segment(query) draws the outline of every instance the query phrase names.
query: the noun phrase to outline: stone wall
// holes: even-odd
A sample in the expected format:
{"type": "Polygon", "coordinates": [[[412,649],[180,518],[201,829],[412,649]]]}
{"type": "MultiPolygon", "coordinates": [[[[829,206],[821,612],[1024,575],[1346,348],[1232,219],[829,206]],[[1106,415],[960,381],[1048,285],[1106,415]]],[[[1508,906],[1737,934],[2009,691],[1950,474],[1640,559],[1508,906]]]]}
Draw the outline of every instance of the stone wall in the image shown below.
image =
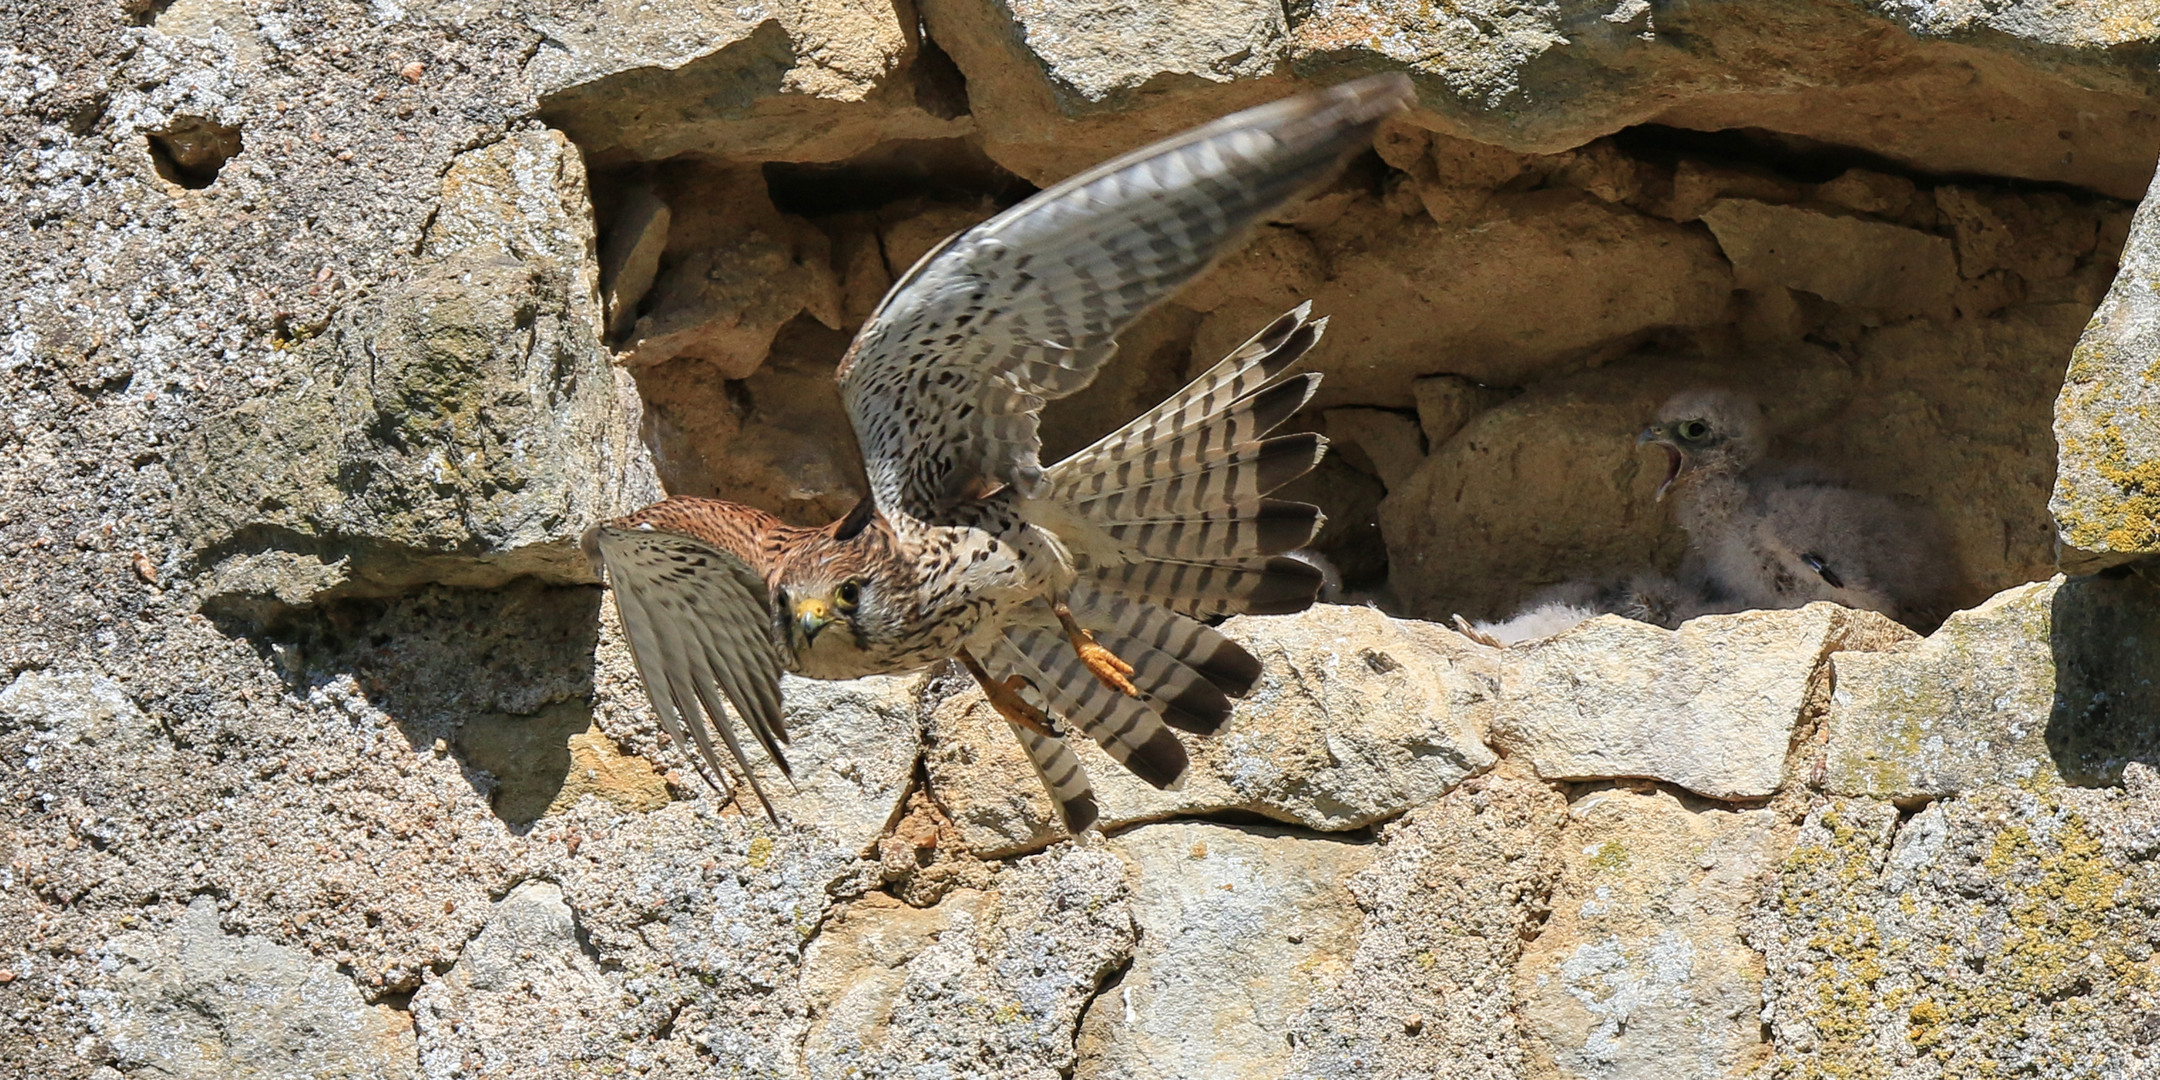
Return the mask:
{"type": "Polygon", "coordinates": [[[2160,198],[2133,214],[2160,154],[2156,11],[2131,4],[1172,3],[609,0],[138,0],[0,4],[0,265],[0,863],[0,1074],[30,1077],[1825,1077],[2134,1076],[2160,1069],[2160,699],[2155,321],[2160,198]],[[1179,792],[1146,789],[1087,746],[1109,834],[1070,842],[981,696],[945,674],[787,686],[799,775],[780,827],[716,801],[647,711],[609,602],[573,547],[584,525],[669,492],[727,495],[803,522],[836,515],[863,484],[829,375],[850,334],[898,273],[943,236],[1102,158],[1231,109],[1380,68],[1410,71],[1421,98],[1347,174],[1134,329],[1096,387],[1048,417],[1047,451],[1071,450],[1150,403],[1300,298],[1332,317],[1311,424],[1338,449],[1305,489],[1332,517],[1320,543],[1361,605],[1228,623],[1268,672],[1179,792]],[[1605,616],[1537,644],[1491,650],[1422,619],[1500,615],[1551,583],[1677,560],[1681,540],[1632,437],[1665,395],[1710,382],[1761,395],[1781,448],[1940,514],[1969,608],[1929,636],[1837,607],[1708,616],[1673,631],[1605,616]]]}

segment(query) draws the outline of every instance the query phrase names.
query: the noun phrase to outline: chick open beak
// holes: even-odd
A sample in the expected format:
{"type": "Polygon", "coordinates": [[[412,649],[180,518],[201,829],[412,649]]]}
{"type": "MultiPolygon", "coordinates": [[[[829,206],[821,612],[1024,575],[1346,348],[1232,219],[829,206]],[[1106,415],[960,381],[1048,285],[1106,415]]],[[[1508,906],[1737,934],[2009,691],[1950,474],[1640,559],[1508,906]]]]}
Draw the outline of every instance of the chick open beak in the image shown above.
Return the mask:
{"type": "Polygon", "coordinates": [[[1645,428],[1637,437],[1637,446],[1655,442],[1667,454],[1667,468],[1666,475],[1656,491],[1655,500],[1661,502],[1672,485],[1676,481],[1684,466],[1684,457],[1680,450],[1667,439],[1655,426],[1645,428]]]}
{"type": "Polygon", "coordinates": [[[795,624],[805,644],[813,643],[819,632],[831,622],[833,617],[830,609],[826,601],[815,599],[806,599],[797,604],[795,610],[795,624]]]}

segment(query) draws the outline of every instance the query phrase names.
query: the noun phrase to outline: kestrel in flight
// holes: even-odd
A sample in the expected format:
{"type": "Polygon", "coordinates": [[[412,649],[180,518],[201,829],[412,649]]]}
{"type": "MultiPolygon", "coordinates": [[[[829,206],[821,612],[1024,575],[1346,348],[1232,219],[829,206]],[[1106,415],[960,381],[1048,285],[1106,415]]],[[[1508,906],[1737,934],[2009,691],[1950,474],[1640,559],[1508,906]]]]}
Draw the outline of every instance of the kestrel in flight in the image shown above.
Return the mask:
{"type": "Polygon", "coordinates": [[[1266,497],[1317,464],[1326,444],[1316,434],[1268,435],[1312,396],[1320,376],[1280,377],[1325,330],[1305,304],[1283,316],[1163,404],[1062,462],[1041,465],[1038,415],[1046,402],[1082,391],[1116,350],[1115,336],[1231,249],[1248,229],[1331,176],[1413,92],[1406,76],[1389,73],[1244,111],[1092,168],[952,237],[918,261],[868,318],[837,369],[841,397],[865,459],[871,494],[842,520],[820,528],[794,528],[753,507],[677,496],[590,529],[584,546],[605,570],[650,701],[671,736],[693,739],[712,776],[724,776],[711,736],[717,731],[767,812],[776,818],[721,704],[724,697],[785,775],[780,673],[832,680],[910,671],[957,658],[1013,728],[1069,829],[1077,835],[1098,816],[1089,781],[1062,741],[1059,718],[1093,738],[1122,765],[1157,788],[1175,785],[1187,770],[1187,752],[1171,728],[1212,735],[1260,675],[1259,661],[1202,620],[1235,613],[1295,613],[1314,602],[1321,573],[1284,553],[1309,542],[1323,520],[1316,507],[1266,497]]]}

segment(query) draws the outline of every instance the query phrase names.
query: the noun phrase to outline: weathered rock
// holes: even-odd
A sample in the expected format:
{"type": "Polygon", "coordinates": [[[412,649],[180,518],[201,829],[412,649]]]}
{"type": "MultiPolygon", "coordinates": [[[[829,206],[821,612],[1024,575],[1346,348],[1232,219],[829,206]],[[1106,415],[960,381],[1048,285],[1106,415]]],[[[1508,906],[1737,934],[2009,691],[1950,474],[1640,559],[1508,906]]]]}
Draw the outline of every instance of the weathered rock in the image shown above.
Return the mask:
{"type": "Polygon", "coordinates": [[[1428,451],[1440,446],[1462,429],[1477,415],[1505,401],[1509,395],[1507,391],[1483,385],[1461,376],[1439,375],[1414,380],[1413,387],[1418,421],[1428,451]]]}
{"type": "Polygon", "coordinates": [[[629,815],[591,801],[533,831],[541,840],[539,867],[560,886],[590,954],[604,972],[621,971],[622,1004],[584,1013],[585,1045],[615,1045],[609,1057],[668,1073],[716,1067],[752,1077],[801,1077],[800,1049],[809,1023],[800,984],[805,949],[817,937],[829,903],[863,875],[857,851],[810,824],[790,819],[776,828],[755,811],[748,815],[699,799],[676,802],[649,814],[629,815]]]}
{"type": "Polygon", "coordinates": [[[1390,489],[1401,484],[1424,459],[1424,444],[1418,421],[1409,415],[1391,410],[1360,408],[1339,408],[1325,411],[1323,417],[1332,452],[1344,456],[1354,467],[1376,477],[1390,489]]]}
{"type": "Polygon", "coordinates": [[[2153,871],[2155,782],[2151,769],[2134,765],[2126,775],[2129,791],[2064,790],[2038,794],[2000,787],[1931,805],[1905,822],[1891,804],[1838,798],[1811,812],[1779,869],[1770,913],[1748,935],[1767,960],[1763,1014],[1773,1041],[1773,1068],[1800,1077],[1830,1077],[1841,1065],[1864,1064],[1866,1075],[1979,1075],[2013,1067],[2039,1077],[2136,1075],[2150,1063],[2140,1031],[2153,1005],[2137,980],[2116,974],[2139,970],[2150,960],[2149,915],[2160,887],[2153,871]]]}
{"type": "Polygon", "coordinates": [[[1829,692],[1826,659],[1831,652],[1878,650],[1912,638],[1911,632],[1880,615],[1818,602],[1796,611],[1760,611],[1700,617],[1673,631],[1615,616],[1600,616],[1556,636],[1505,650],[1492,731],[1495,742],[1527,760],[1543,778],[1558,780],[1645,777],[1668,781],[1715,799],[1761,798],[1778,791],[1793,733],[1804,712],[1829,692]]]}
{"type": "Polygon", "coordinates": [[[2005,591],[1975,610],[1956,614],[1926,640],[1887,652],[1832,654],[1836,685],[1825,720],[1825,787],[1833,793],[1904,802],[1960,794],[1994,784],[2030,784],[2054,779],[2046,745],[2050,714],[2056,704],[2054,660],[2050,647],[2051,610],[2062,578],[2005,591]]]}
{"type": "Polygon", "coordinates": [[[2060,450],[2050,507],[2061,539],[2063,569],[2082,574],[2160,552],[2160,403],[2160,383],[2150,365],[2160,347],[2160,185],[2140,204],[2121,258],[2121,270],[2075,348],[2055,408],[2054,432],[2060,450]]]}
{"type": "Polygon", "coordinates": [[[1958,4],[1862,8],[1806,3],[1775,12],[1574,3],[1527,9],[1496,4],[1414,10],[1363,0],[1336,0],[1302,9],[1291,30],[1300,72],[1401,65],[1418,78],[1423,108],[1415,117],[1426,126],[1523,151],[1552,153],[1645,121],[1710,132],[1753,126],[1870,151],[1938,173],[1984,172],[2075,183],[2121,196],[2143,185],[2139,162],[2160,146],[2160,124],[2129,106],[2149,77],[2092,45],[2150,39],[2149,24],[2084,9],[2070,13],[2032,3],[1985,10],[1958,4]],[[2075,59],[2044,73],[2007,62],[1981,44],[1994,30],[2075,59]]]}
{"type": "Polygon", "coordinates": [[[1131,908],[1140,941],[1114,992],[1096,998],[1080,1025],[1078,1080],[1165,1076],[1280,1077],[1292,1054],[1291,1023],[1303,1014],[1320,988],[1338,983],[1347,971],[1360,927],[1357,908],[1345,884],[1371,862],[1378,849],[1373,845],[1315,840],[1273,829],[1244,829],[1200,823],[1165,823],[1120,834],[1106,846],[1134,866],[1131,908]]]}
{"type": "Polygon", "coordinates": [[[577,1073],[613,1056],[599,1021],[625,1009],[625,993],[580,946],[575,915],[564,902],[562,888],[550,882],[523,883],[495,904],[481,933],[468,943],[448,972],[431,976],[410,1002],[422,1071],[429,1078],[536,1072],[577,1073]]]}
{"type": "Polygon", "coordinates": [[[653,285],[622,345],[624,363],[637,369],[683,357],[705,361],[704,379],[743,379],[760,368],[781,329],[800,314],[809,314],[827,327],[838,327],[839,287],[831,268],[829,240],[822,231],[773,207],[762,172],[751,165],[729,168],[669,170],[656,193],[671,209],[668,233],[653,285]]]}
{"type": "Polygon", "coordinates": [[[1770,810],[1690,809],[1670,794],[1603,790],[1581,797],[1571,806],[1558,848],[1565,865],[1551,900],[1552,916],[1525,950],[1516,973],[1532,1076],[1577,1077],[1738,1076],[1760,1065],[1768,1054],[1760,1033],[1761,959],[1741,936],[1754,914],[1762,877],[1772,869],[1781,851],[1781,818],[1770,810]]]}
{"type": "Polygon", "coordinates": [[[1541,784],[1498,776],[1479,779],[1389,825],[1371,866],[1348,882],[1364,915],[1346,976],[1321,988],[1314,1004],[1294,1025],[1294,1049],[1285,1076],[1305,1080],[1409,1080],[1413,1078],[1509,1080],[1524,1075],[1525,1051],[1514,973],[1525,942],[1543,920],[1562,863],[1555,847],[1566,810],[1562,798],[1541,784]]]}
{"type": "Polygon", "coordinates": [[[967,77],[967,99],[987,151],[1004,166],[1038,183],[1065,176],[1120,149],[1128,149],[1207,119],[1278,96],[1291,87],[1278,76],[1285,58],[1287,27],[1283,8],[1250,0],[1172,5],[1056,3],[987,5],[930,0],[919,5],[926,28],[967,77]]]}
{"type": "Polygon", "coordinates": [[[2057,579],[2003,592],[1975,610],[1955,615],[1927,640],[1880,653],[1833,655],[1836,685],[1825,721],[1825,786],[1833,793],[1910,803],[2007,784],[2029,789],[2118,782],[2127,762],[2149,760],[2160,747],[2153,674],[2160,666],[2160,590],[2139,577],[2057,579]]]}
{"type": "Polygon", "coordinates": [[[93,1021],[100,1037],[111,1045],[116,1062],[131,1073],[196,1080],[266,1080],[290,1076],[359,1080],[418,1077],[413,1022],[392,1007],[366,1004],[353,983],[326,960],[258,936],[229,936],[222,931],[215,901],[201,897],[164,934],[133,932],[112,940],[102,952],[117,971],[117,993],[93,1021]]]}
{"type": "Polygon", "coordinates": [[[655,498],[617,375],[547,270],[492,249],[465,249],[373,304],[337,319],[323,335],[297,347],[295,370],[271,392],[205,424],[178,463],[186,502],[182,513],[198,556],[210,561],[280,550],[328,562],[343,558],[344,592],[381,593],[429,581],[486,588],[528,574],[556,583],[588,583],[592,574],[575,542],[585,525],[655,498]]]}
{"type": "Polygon", "coordinates": [[[1103,851],[1066,849],[1025,859],[998,877],[992,891],[957,890],[931,910],[908,909],[887,899],[868,899],[852,906],[819,936],[804,962],[803,995],[819,1014],[803,1046],[812,1078],[988,1075],[1035,1079],[1069,1074],[1074,1062],[1072,1031],[1102,982],[1130,958],[1135,939],[1131,894],[1123,862],[1103,851]]]}
{"type": "Polygon", "coordinates": [[[602,160],[664,160],[688,155],[739,160],[827,161],[846,157],[886,140],[948,138],[969,130],[962,110],[940,99],[934,73],[923,86],[915,23],[899,9],[866,3],[729,5],[702,0],[620,1],[592,5],[575,15],[534,14],[526,18],[546,41],[525,66],[546,120],[602,160]]]}
{"type": "Polygon", "coordinates": [[[785,750],[795,774],[792,785],[760,752],[752,751],[754,769],[781,812],[867,854],[897,817],[913,777],[922,741],[918,703],[923,679],[913,676],[881,676],[837,683],[785,676],[781,686],[791,740],[785,750]]]}
{"type": "Polygon", "coordinates": [[[321,333],[291,346],[292,364],[266,393],[206,422],[181,451],[182,525],[198,557],[219,565],[210,598],[253,612],[331,595],[381,593],[432,581],[485,588],[527,573],[558,584],[592,580],[575,540],[587,524],[658,497],[636,427],[630,384],[612,369],[598,343],[582,168],[560,135],[532,132],[459,157],[444,180],[444,209],[427,236],[427,267],[413,279],[335,318],[321,333]]]}
{"type": "Polygon", "coordinates": [[[780,330],[771,355],[755,373],[737,383],[717,379],[712,365],[702,360],[682,359],[640,371],[637,379],[648,404],[647,418],[656,467],[671,493],[719,497],[768,510],[795,524],[825,524],[839,518],[867,492],[861,461],[831,372],[848,339],[802,318],[780,330]]]}
{"type": "MultiPolygon", "coordinates": [[[[1390,619],[1371,608],[1322,606],[1294,619],[1240,616],[1223,629],[1262,662],[1264,675],[1246,699],[1237,702],[1230,724],[1214,738],[1186,738],[1193,765],[1181,790],[1159,791],[1130,775],[1083,735],[1068,739],[1098,793],[1105,828],[1177,815],[1240,810],[1321,830],[1356,829],[1433,800],[1496,760],[1481,740],[1496,675],[1478,647],[1438,627],[1390,619]]],[[[926,756],[932,787],[972,850],[987,855],[1032,849],[1061,834],[1047,797],[1004,722],[973,689],[942,700],[929,716],[931,746],[926,756]]]]}
{"type": "Polygon", "coordinates": [[[1701,216],[1732,263],[1735,284],[1748,289],[1780,287],[1805,291],[1846,307],[1877,311],[1892,319],[1921,315],[1949,316],[1958,287],[1957,249],[1949,239],[1860,217],[1836,215],[1809,208],[1775,205],[1743,199],[1725,199],[1708,208],[1701,216]],[[1823,258],[1824,251],[1836,251],[1837,258],[1823,258]]]}
{"type": "MultiPolygon", "coordinates": [[[[1415,376],[1451,372],[1487,384],[1515,385],[1557,357],[1579,355],[1656,328],[1706,326],[1723,321],[1733,284],[1730,271],[1708,236],[1563,188],[1492,198],[1469,221],[1443,226],[1420,212],[1407,217],[1376,201],[1353,204],[1341,218],[1314,232],[1330,276],[1311,293],[1315,311],[1332,317],[1328,332],[1307,365],[1326,374],[1319,403],[1413,408],[1415,376]],[[1539,317],[1524,320],[1523,304],[1535,303],[1539,317]]],[[[1194,342],[1200,356],[1224,352],[1280,311],[1255,300],[1223,304],[1205,321],[1194,342]]]]}

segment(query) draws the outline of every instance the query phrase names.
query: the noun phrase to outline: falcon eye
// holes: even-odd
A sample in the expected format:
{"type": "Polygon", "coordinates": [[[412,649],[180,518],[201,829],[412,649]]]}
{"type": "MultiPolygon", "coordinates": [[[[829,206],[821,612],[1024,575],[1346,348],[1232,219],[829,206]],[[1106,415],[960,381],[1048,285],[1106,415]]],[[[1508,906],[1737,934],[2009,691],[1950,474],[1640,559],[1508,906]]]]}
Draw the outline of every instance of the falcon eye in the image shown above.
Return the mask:
{"type": "Polygon", "coordinates": [[[1682,439],[1689,441],[1699,441],[1705,439],[1709,434],[1710,430],[1708,425],[1702,420],[1689,420],[1681,423],[1678,427],[1678,433],[1682,439]]]}
{"type": "Polygon", "coordinates": [[[861,587],[858,582],[851,580],[841,584],[836,591],[837,606],[843,610],[850,610],[856,607],[860,599],[861,587]]]}

